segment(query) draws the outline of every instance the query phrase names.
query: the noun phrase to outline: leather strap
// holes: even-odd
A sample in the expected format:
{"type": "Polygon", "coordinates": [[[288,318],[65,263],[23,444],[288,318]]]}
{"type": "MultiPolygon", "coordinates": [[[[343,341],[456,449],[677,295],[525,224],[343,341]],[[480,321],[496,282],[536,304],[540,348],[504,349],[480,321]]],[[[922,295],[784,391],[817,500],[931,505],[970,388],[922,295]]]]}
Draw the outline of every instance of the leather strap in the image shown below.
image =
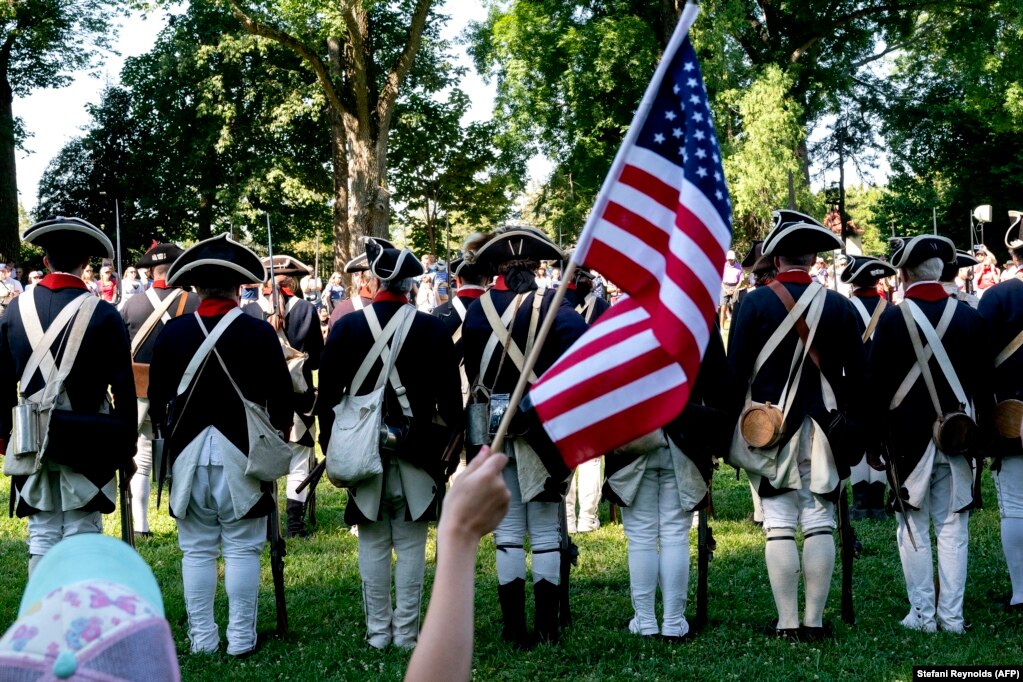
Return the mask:
{"type": "Polygon", "coordinates": [[[1018,351],[1023,345],[1023,331],[1022,329],[1013,340],[995,357],[994,366],[996,369],[1018,351]]]}
{"type": "Polygon", "coordinates": [[[403,413],[407,417],[413,416],[410,404],[396,368],[395,363],[415,314],[415,309],[409,305],[401,307],[382,330],[372,305],[363,309],[367,322],[375,340],[372,348],[360,367],[352,384],[352,394],[356,393],[364,381],[373,363],[379,357],[385,366],[377,379],[376,388],[379,389],[389,379],[403,413]],[[393,337],[393,347],[390,343],[393,337]]]}
{"type": "MultiPolygon", "coordinates": [[[[890,404],[889,409],[895,409],[900,405],[921,375],[921,369],[919,363],[914,363],[903,380],[895,394],[890,404]]],[[[936,328],[936,333],[939,338],[943,338],[953,318],[956,306],[946,306],[936,328]]],[[[924,358],[929,361],[933,353],[930,347],[924,347],[924,358]]]]}
{"type": "MultiPolygon", "coordinates": [[[[768,286],[776,295],[781,301],[789,313],[795,308],[796,302],[788,291],[780,281],[773,280],[768,286]]],[[[797,316],[794,321],[794,326],[801,340],[806,344],[809,336],[810,331],[806,321],[801,316],[797,316]]],[[[820,367],[819,356],[815,347],[809,346],[808,354],[811,359],[818,368],[820,367]]]]}
{"type": "MultiPolygon", "coordinates": [[[[147,298],[151,303],[155,297],[154,309],[145,321],[132,341],[131,348],[131,354],[133,361],[139,348],[143,345],[156,326],[161,320],[165,323],[171,319],[167,312],[178,297],[185,298],[181,289],[174,289],[162,302],[154,292],[150,297],[150,293],[156,291],[152,288],[146,291],[147,298]]],[[[179,310],[184,306],[179,305],[179,310]]]]}
{"type": "MultiPolygon", "coordinates": [[[[498,340],[518,370],[522,372],[525,362],[525,355],[511,336],[511,328],[514,324],[514,314],[509,324],[499,316],[492,300],[489,296],[485,295],[479,299],[492,329],[498,340]]],[[[542,301],[542,297],[538,296],[539,292],[533,292],[534,298],[533,311],[531,315],[529,331],[527,338],[525,353],[529,353],[535,339],[535,334],[539,316],[539,306],[542,301]]],[[[538,379],[532,370],[529,376],[529,383],[535,383],[538,379]]],[[[520,298],[529,294],[520,294],[520,298]]]]}
{"type": "Polygon", "coordinates": [[[33,350],[21,378],[21,390],[23,396],[37,368],[42,368],[43,375],[49,379],[57,369],[51,347],[55,341],[90,297],[95,298],[92,293],[84,293],[67,304],[51,322],[47,330],[43,331],[34,300],[35,287],[24,293],[18,307],[29,343],[33,350]]]}
{"type": "MultiPolygon", "coordinates": [[[[933,376],[929,364],[929,358],[925,355],[920,333],[922,331],[924,336],[949,384],[961,405],[965,406],[968,402],[954,369],[935,330],[919,308],[910,300],[906,300],[900,305],[917,361],[921,368],[921,373],[937,417],[941,417],[944,413],[939,400],[933,376]]],[[[955,299],[950,298],[946,306],[956,307],[959,303],[955,299]]]]}
{"type": "Polygon", "coordinates": [[[865,343],[871,338],[875,330],[881,315],[888,305],[887,299],[881,298],[868,322],[865,330],[862,336],[862,342],[865,343]]]}
{"type": "Polygon", "coordinates": [[[208,332],[198,312],[195,313],[196,320],[206,337],[191,359],[178,385],[176,396],[182,395],[191,383],[201,364],[205,362],[216,343],[230,325],[242,312],[239,307],[235,307],[226,313],[212,330],[208,332]]]}

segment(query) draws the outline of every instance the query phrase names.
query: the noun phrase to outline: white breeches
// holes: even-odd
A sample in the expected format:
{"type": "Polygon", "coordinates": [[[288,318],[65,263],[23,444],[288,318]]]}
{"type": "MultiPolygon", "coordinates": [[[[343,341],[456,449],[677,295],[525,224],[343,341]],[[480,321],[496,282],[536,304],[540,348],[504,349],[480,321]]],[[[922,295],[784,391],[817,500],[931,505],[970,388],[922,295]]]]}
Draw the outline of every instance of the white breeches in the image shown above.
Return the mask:
{"type": "Polygon", "coordinates": [[[300,494],[296,492],[297,488],[308,476],[311,468],[310,463],[314,456],[314,448],[292,442],[288,444],[291,454],[290,470],[287,476],[286,487],[286,495],[288,500],[295,500],[303,503],[307,500],[309,488],[305,488],[300,494]]]}
{"type": "Polygon", "coordinates": [[[602,458],[596,458],[580,464],[572,474],[566,500],[566,515],[567,527],[570,533],[578,532],[589,532],[599,528],[598,508],[601,496],[602,478],[602,458]],[[576,520],[576,502],[578,498],[578,520],[576,520]]]}
{"type": "Polygon", "coordinates": [[[928,493],[921,501],[920,509],[898,513],[897,539],[911,610],[906,622],[915,629],[932,629],[937,626],[950,630],[961,630],[963,625],[963,602],[967,573],[969,512],[956,513],[951,507],[952,474],[947,457],[938,451],[934,464],[928,493]],[[936,606],[930,531],[933,522],[937,547],[939,593],[936,606]]]}
{"type": "Polygon", "coordinates": [[[260,574],[260,558],[266,539],[267,522],[266,517],[226,521],[235,517],[222,465],[203,465],[196,468],[186,516],[177,520],[179,545],[182,551],[182,573],[192,652],[216,652],[219,646],[219,631],[214,619],[214,600],[217,583],[217,560],[222,551],[224,558],[225,585],[228,598],[229,616],[226,634],[229,654],[240,654],[252,649],[256,642],[256,621],[260,574]]]}
{"type": "Polygon", "coordinates": [[[669,448],[660,448],[648,457],[645,470],[632,505],[622,508],[622,522],[628,542],[628,556],[630,575],[630,586],[634,615],[630,628],[635,634],[650,635],[658,633],[655,611],[655,592],[659,582],[663,599],[663,623],[660,631],[662,635],[680,637],[689,632],[689,626],[684,616],[687,600],[690,564],[689,535],[694,515],[682,509],[676,477],[669,448]]]}
{"type": "Polygon", "coordinates": [[[412,648],[418,640],[422,587],[425,569],[425,549],[428,531],[428,523],[406,521],[406,504],[404,498],[387,497],[383,502],[380,521],[358,524],[358,561],[361,578],[368,644],[376,648],[383,648],[391,643],[404,648],[412,648]],[[391,590],[392,551],[396,558],[394,573],[395,602],[392,607],[391,590]]]}
{"type": "Polygon", "coordinates": [[[510,493],[509,510],[493,532],[497,549],[497,572],[500,585],[507,584],[518,578],[526,579],[526,565],[524,547],[525,535],[529,534],[531,544],[533,581],[546,580],[554,584],[560,584],[560,512],[558,503],[533,501],[525,504],[522,500],[515,460],[510,460],[503,471],[504,481],[510,493]]]}

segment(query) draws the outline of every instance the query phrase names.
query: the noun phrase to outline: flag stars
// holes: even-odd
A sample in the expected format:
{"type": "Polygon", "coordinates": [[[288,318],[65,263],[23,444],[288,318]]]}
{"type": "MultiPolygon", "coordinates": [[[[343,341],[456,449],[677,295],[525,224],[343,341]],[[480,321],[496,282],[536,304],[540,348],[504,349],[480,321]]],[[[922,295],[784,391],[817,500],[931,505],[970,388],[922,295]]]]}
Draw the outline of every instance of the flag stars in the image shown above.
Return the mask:
{"type": "Polygon", "coordinates": [[[694,111],[691,117],[693,121],[700,123],[704,122],[704,115],[698,111],[694,111]]]}
{"type": "Polygon", "coordinates": [[[680,147],[679,151],[683,159],[684,163],[688,162],[688,154],[685,149],[684,147],[680,147]]]}
{"type": "Polygon", "coordinates": [[[689,78],[686,82],[687,87],[694,89],[698,87],[698,83],[696,79],[694,78],[689,78]]]}
{"type": "Polygon", "coordinates": [[[705,139],[706,135],[702,130],[698,129],[694,131],[693,136],[696,140],[700,140],[701,141],[705,139]]]}
{"type": "Polygon", "coordinates": [[[702,103],[702,99],[697,95],[694,94],[689,97],[689,100],[692,105],[699,105],[702,103]]]}
{"type": "Polygon", "coordinates": [[[719,154],[715,153],[712,155],[712,159],[715,164],[719,164],[720,163],[720,159],[719,154]]]}
{"type": "Polygon", "coordinates": [[[724,197],[723,192],[719,189],[715,191],[715,196],[719,201],[723,199],[724,197]]]}
{"type": "Polygon", "coordinates": [[[682,128],[674,128],[672,131],[672,136],[677,139],[681,137],[683,133],[681,129],[682,128]]]}
{"type": "Polygon", "coordinates": [[[681,88],[676,82],[673,87],[673,93],[677,95],[678,93],[679,95],[681,88]]]}
{"type": "Polygon", "coordinates": [[[707,155],[707,152],[702,148],[697,148],[696,153],[697,158],[701,159],[705,159],[707,155]]]}
{"type": "Polygon", "coordinates": [[[665,118],[670,121],[672,121],[676,118],[676,114],[673,111],[669,110],[665,112],[665,118]]]}
{"type": "Polygon", "coordinates": [[[656,133],[653,138],[655,143],[660,144],[664,142],[665,140],[665,136],[661,133],[656,133]]]}
{"type": "Polygon", "coordinates": [[[696,173],[699,177],[703,178],[707,177],[708,173],[708,172],[706,168],[701,166],[697,169],[696,173]]]}
{"type": "Polygon", "coordinates": [[[683,67],[683,70],[687,72],[691,72],[692,71],[696,68],[694,63],[692,62],[686,62],[683,67]]]}
{"type": "Polygon", "coordinates": [[[722,178],[720,171],[716,170],[715,169],[714,175],[714,179],[719,182],[721,182],[722,178]]]}

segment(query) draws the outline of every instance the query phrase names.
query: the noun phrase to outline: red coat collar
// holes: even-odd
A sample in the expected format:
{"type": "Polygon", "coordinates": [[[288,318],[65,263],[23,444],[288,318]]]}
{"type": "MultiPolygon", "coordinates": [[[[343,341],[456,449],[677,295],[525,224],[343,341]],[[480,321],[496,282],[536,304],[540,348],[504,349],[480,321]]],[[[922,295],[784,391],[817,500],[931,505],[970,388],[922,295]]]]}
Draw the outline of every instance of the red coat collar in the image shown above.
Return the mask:
{"type": "Polygon", "coordinates": [[[51,290],[56,290],[66,288],[75,288],[88,291],[88,288],[81,278],[71,275],[63,273],[52,273],[47,275],[39,281],[39,285],[51,290]]]}
{"type": "Polygon", "coordinates": [[[456,292],[457,297],[465,299],[478,299],[485,293],[485,289],[476,285],[465,285],[459,288],[456,292]]]}
{"type": "Polygon", "coordinates": [[[214,317],[223,315],[227,313],[232,309],[238,306],[236,302],[232,300],[216,298],[206,298],[200,302],[197,312],[201,317],[214,317]]]}
{"type": "Polygon", "coordinates": [[[880,298],[880,293],[876,289],[872,288],[863,288],[852,291],[852,296],[859,298],[880,298]]]}
{"type": "Polygon", "coordinates": [[[153,280],[151,287],[155,289],[168,289],[175,288],[168,285],[165,279],[158,280],[153,280]]]}
{"type": "Polygon", "coordinates": [[[495,280],[492,289],[499,291],[508,291],[510,290],[505,281],[504,275],[498,275],[495,280]]]}
{"type": "Polygon", "coordinates": [[[809,274],[809,273],[803,270],[789,270],[782,272],[780,272],[775,276],[775,280],[784,283],[788,283],[805,285],[809,285],[813,280],[809,274]]]}
{"type": "Polygon", "coordinates": [[[905,291],[905,298],[910,299],[932,302],[944,300],[948,298],[948,294],[940,283],[936,282],[922,282],[913,284],[905,291]]]}
{"type": "Polygon", "coordinates": [[[373,298],[373,303],[382,302],[395,302],[405,304],[410,303],[407,295],[403,293],[393,292],[384,290],[380,290],[373,298]]]}

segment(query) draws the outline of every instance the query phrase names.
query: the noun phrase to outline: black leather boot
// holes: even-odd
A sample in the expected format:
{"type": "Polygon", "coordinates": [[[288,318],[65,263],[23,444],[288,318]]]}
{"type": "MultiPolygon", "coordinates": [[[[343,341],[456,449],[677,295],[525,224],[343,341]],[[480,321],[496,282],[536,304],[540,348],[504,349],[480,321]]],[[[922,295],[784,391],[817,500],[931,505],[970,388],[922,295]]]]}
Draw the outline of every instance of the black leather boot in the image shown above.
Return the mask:
{"type": "Polygon", "coordinates": [[[525,615],[525,580],[518,578],[509,583],[498,586],[498,595],[503,619],[502,638],[506,641],[522,649],[530,648],[533,644],[526,630],[525,615]]]}
{"type": "Polygon", "coordinates": [[[883,482],[870,483],[870,488],[868,496],[870,511],[870,518],[877,520],[884,520],[888,518],[888,514],[885,508],[885,496],[887,485],[883,482]]]}
{"type": "Polygon", "coordinates": [[[865,482],[852,484],[852,505],[850,506],[849,515],[851,520],[862,520],[867,518],[870,505],[870,484],[865,482]]]}
{"type": "Polygon", "coordinates": [[[559,586],[545,580],[534,583],[534,594],[535,610],[534,621],[536,638],[539,643],[557,644],[559,640],[559,586]]]}
{"type": "Polygon", "coordinates": [[[286,537],[308,537],[309,533],[305,524],[305,503],[296,500],[288,499],[286,507],[287,519],[286,537]]]}

